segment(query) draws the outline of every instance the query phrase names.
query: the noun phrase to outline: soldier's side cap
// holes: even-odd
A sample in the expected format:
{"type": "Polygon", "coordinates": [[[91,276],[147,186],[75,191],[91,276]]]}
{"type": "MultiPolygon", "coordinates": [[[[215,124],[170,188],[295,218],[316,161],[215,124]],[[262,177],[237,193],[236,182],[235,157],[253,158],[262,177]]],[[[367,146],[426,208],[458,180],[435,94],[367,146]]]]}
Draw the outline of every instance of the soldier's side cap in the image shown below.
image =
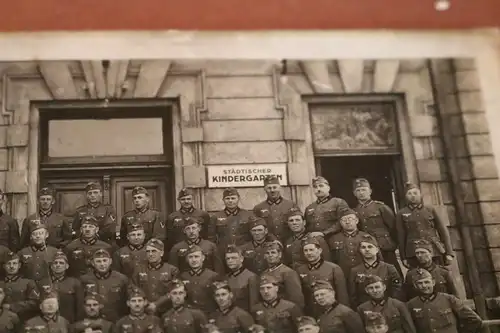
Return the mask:
{"type": "Polygon", "coordinates": [[[249,230],[250,230],[256,227],[261,226],[267,227],[267,223],[265,219],[260,217],[254,216],[253,216],[249,218],[248,222],[248,226],[249,230]]]}
{"type": "Polygon", "coordinates": [[[248,332],[251,333],[264,333],[266,328],[261,325],[257,324],[254,324],[248,328],[248,332]]]}
{"type": "Polygon", "coordinates": [[[200,225],[204,222],[203,221],[202,219],[197,217],[190,216],[188,217],[184,217],[183,220],[183,226],[184,228],[191,225],[200,225]]]}
{"type": "Polygon", "coordinates": [[[135,195],[144,194],[148,195],[148,191],[143,187],[139,186],[135,187],[134,187],[132,191],[132,195],[135,196],[135,195]]]}
{"type": "Polygon", "coordinates": [[[320,290],[333,290],[333,288],[331,284],[328,281],[324,280],[316,280],[311,283],[311,288],[313,292],[320,290]]]}
{"type": "Polygon", "coordinates": [[[329,183],[327,179],[321,176],[317,176],[312,179],[312,185],[314,186],[320,184],[324,184],[329,185],[329,183]]]}
{"type": "Polygon", "coordinates": [[[264,186],[270,185],[271,184],[275,184],[280,185],[279,178],[275,175],[266,175],[263,182],[264,182],[264,186]]]}
{"type": "Polygon", "coordinates": [[[307,236],[306,238],[301,241],[301,244],[302,248],[308,245],[315,245],[318,247],[322,246],[321,245],[319,240],[317,237],[307,236]]]}
{"type": "Polygon", "coordinates": [[[268,250],[276,249],[277,250],[282,251],[284,247],[283,248],[283,244],[279,241],[277,240],[273,240],[273,241],[266,242],[264,245],[265,249],[268,250]]]}
{"type": "Polygon", "coordinates": [[[101,184],[97,182],[90,182],[85,186],[85,190],[86,192],[94,190],[102,190],[101,184]]]}
{"type": "Polygon", "coordinates": [[[424,249],[428,251],[432,254],[433,254],[434,250],[433,245],[432,243],[425,239],[418,239],[413,241],[415,250],[418,249],[424,249]]]}
{"type": "Polygon", "coordinates": [[[386,319],[382,313],[374,311],[366,311],[364,312],[365,322],[365,326],[368,327],[373,327],[383,325],[387,325],[386,319]]]}
{"type": "Polygon", "coordinates": [[[179,191],[177,198],[180,199],[187,196],[193,195],[193,190],[190,188],[184,188],[179,191]]]}
{"type": "Polygon", "coordinates": [[[229,285],[228,281],[222,280],[224,281],[214,281],[212,284],[212,291],[214,292],[220,289],[225,289],[229,291],[231,291],[231,289],[229,285]]]}
{"type": "Polygon", "coordinates": [[[360,246],[362,242],[367,243],[368,243],[373,245],[377,247],[379,247],[378,243],[376,239],[376,238],[369,234],[368,234],[361,236],[360,246]]]}
{"type": "Polygon", "coordinates": [[[81,225],[88,224],[96,226],[98,226],[98,222],[96,218],[92,215],[85,215],[82,219],[81,225]]]}
{"type": "Polygon", "coordinates": [[[154,248],[160,251],[164,251],[165,246],[164,245],[163,241],[160,240],[155,238],[151,238],[153,239],[148,240],[146,244],[146,246],[149,246],[154,248]]]}
{"type": "Polygon", "coordinates": [[[7,252],[4,257],[3,260],[4,258],[3,262],[6,263],[13,260],[19,260],[20,258],[20,257],[17,253],[13,252],[7,252]]]}
{"type": "Polygon", "coordinates": [[[190,245],[187,250],[186,255],[188,255],[194,253],[199,252],[203,253],[203,249],[200,246],[196,245],[190,245]]]}
{"type": "Polygon", "coordinates": [[[142,289],[135,286],[132,286],[128,288],[127,293],[128,299],[130,299],[136,297],[146,298],[146,294],[145,293],[142,289]]]}
{"type": "Polygon", "coordinates": [[[56,291],[49,289],[50,290],[46,292],[42,292],[40,296],[40,301],[42,302],[49,299],[58,299],[58,295],[56,291]]]}
{"type": "Polygon", "coordinates": [[[167,292],[170,292],[178,288],[185,287],[185,285],[183,281],[179,279],[172,279],[167,285],[167,292]]]}
{"type": "Polygon", "coordinates": [[[84,300],[94,300],[100,303],[103,303],[102,296],[95,291],[85,291],[84,296],[84,300]]]}
{"type": "Polygon", "coordinates": [[[421,268],[417,268],[415,273],[415,277],[414,281],[417,281],[429,278],[433,278],[430,272],[425,269],[421,268]]]}
{"type": "Polygon", "coordinates": [[[269,284],[278,285],[278,280],[274,277],[271,275],[265,274],[260,277],[259,283],[261,286],[264,285],[269,284]]]}
{"type": "Polygon", "coordinates": [[[313,317],[307,316],[302,316],[297,319],[297,324],[298,328],[306,326],[314,326],[318,327],[318,323],[317,322],[313,317]]]}
{"type": "Polygon", "coordinates": [[[239,196],[239,193],[236,188],[228,188],[224,190],[223,193],[222,197],[224,198],[226,197],[236,195],[234,196],[239,196]]]}
{"type": "Polygon", "coordinates": [[[100,258],[111,258],[110,252],[108,250],[104,249],[97,249],[93,254],[93,259],[100,258]]]}
{"type": "Polygon", "coordinates": [[[287,212],[286,217],[287,219],[294,216],[299,216],[304,217],[304,215],[301,210],[297,207],[293,207],[287,212]]]}
{"type": "Polygon", "coordinates": [[[39,219],[33,219],[29,221],[28,228],[30,233],[32,233],[37,230],[41,229],[45,229],[48,230],[47,226],[39,219]]]}
{"type": "Polygon", "coordinates": [[[354,180],[353,184],[353,188],[354,190],[358,188],[369,187],[370,187],[370,184],[368,180],[364,178],[358,178],[354,180]]]}
{"type": "Polygon", "coordinates": [[[234,244],[230,244],[226,246],[225,251],[226,255],[228,253],[236,253],[241,254],[243,253],[241,249],[236,245],[234,244]]]}
{"type": "Polygon", "coordinates": [[[419,189],[419,187],[415,184],[411,182],[406,182],[405,185],[405,193],[412,189],[419,189]]]}
{"type": "Polygon", "coordinates": [[[375,274],[367,274],[369,275],[365,275],[362,282],[364,287],[366,287],[372,284],[380,282],[384,282],[382,278],[379,276],[375,274]]]}
{"type": "Polygon", "coordinates": [[[40,189],[38,195],[39,197],[43,196],[47,196],[49,195],[53,197],[54,197],[55,193],[55,192],[52,188],[48,187],[44,187],[40,189]]]}
{"type": "Polygon", "coordinates": [[[134,222],[128,226],[127,230],[129,233],[135,231],[144,230],[144,225],[142,223],[138,223],[134,222]]]}
{"type": "Polygon", "coordinates": [[[59,250],[59,251],[56,252],[53,259],[54,261],[58,259],[62,259],[66,261],[66,263],[68,263],[68,259],[65,253],[59,250]]]}
{"type": "Polygon", "coordinates": [[[349,208],[345,208],[347,209],[342,209],[339,214],[339,219],[349,215],[353,215],[358,216],[358,214],[353,210],[349,208]]]}

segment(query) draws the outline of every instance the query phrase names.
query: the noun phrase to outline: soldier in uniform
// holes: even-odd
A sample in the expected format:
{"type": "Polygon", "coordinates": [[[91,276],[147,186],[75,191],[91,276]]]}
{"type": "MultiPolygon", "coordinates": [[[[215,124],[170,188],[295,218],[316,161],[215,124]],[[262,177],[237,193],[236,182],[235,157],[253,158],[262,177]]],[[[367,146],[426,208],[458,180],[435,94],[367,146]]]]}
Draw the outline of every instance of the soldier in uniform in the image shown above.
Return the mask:
{"type": "Polygon", "coordinates": [[[180,205],[180,209],[170,214],[167,218],[166,226],[167,232],[168,243],[173,245],[185,240],[184,229],[184,218],[191,217],[199,219],[201,228],[200,237],[210,241],[215,242],[215,236],[213,233],[209,235],[210,215],[206,212],[193,206],[193,190],[189,188],[184,188],[179,191],[177,198],[180,205]]]}
{"type": "Polygon", "coordinates": [[[72,241],[64,250],[69,260],[69,269],[70,275],[78,278],[83,275],[91,271],[91,268],[89,264],[96,250],[101,249],[105,249],[110,252],[112,248],[110,244],[98,239],[99,228],[97,219],[91,215],[85,215],[82,219],[79,234],[79,238],[72,241]]]}
{"type": "Polygon", "coordinates": [[[145,265],[141,265],[134,273],[132,277],[133,284],[141,289],[145,292],[148,301],[147,312],[152,314],[156,313],[160,314],[165,311],[168,303],[168,299],[166,296],[167,288],[169,283],[178,276],[179,272],[178,268],[167,263],[162,260],[164,253],[164,243],[160,240],[152,238],[146,244],[147,263],[145,265]]]}
{"type": "Polygon", "coordinates": [[[42,292],[46,292],[52,290],[58,293],[59,301],[61,306],[60,310],[60,314],[71,324],[83,318],[83,307],[82,309],[84,294],[82,285],[79,280],[73,277],[69,277],[66,273],[69,267],[67,256],[62,252],[60,251],[55,254],[50,266],[50,276],[38,282],[39,288],[42,292]]]}
{"type": "Polygon", "coordinates": [[[234,296],[228,282],[226,281],[215,281],[212,286],[214,298],[217,305],[217,310],[208,315],[209,321],[213,321],[220,330],[225,333],[232,333],[247,332],[254,323],[254,320],[250,314],[246,311],[234,304],[234,296]]]}
{"type": "Polygon", "coordinates": [[[356,306],[370,299],[369,295],[365,293],[365,284],[364,280],[367,275],[376,275],[382,278],[387,289],[387,294],[394,298],[402,300],[404,299],[402,289],[403,280],[394,266],[385,262],[379,260],[378,256],[379,250],[377,240],[371,235],[363,235],[359,246],[359,250],[363,259],[362,263],[352,268],[349,278],[349,288],[352,304],[356,306]]]}
{"type": "Polygon", "coordinates": [[[68,332],[70,328],[69,322],[63,317],[59,315],[59,303],[58,296],[56,292],[51,291],[43,294],[40,305],[40,315],[27,320],[24,325],[24,332],[29,333],[33,331],[46,332],[68,332]]]}
{"type": "Polygon", "coordinates": [[[162,319],[163,327],[165,332],[190,333],[202,333],[203,329],[207,322],[206,318],[202,311],[189,307],[186,303],[187,292],[184,284],[181,280],[175,279],[170,282],[168,286],[168,296],[172,303],[172,308],[166,312],[162,319]]]}
{"type": "Polygon", "coordinates": [[[314,232],[316,237],[317,235],[325,237],[338,233],[342,230],[339,222],[341,211],[349,208],[347,202],[343,199],[330,196],[330,186],[328,181],[323,177],[319,176],[312,179],[312,184],[317,200],[305,208],[305,217],[309,232],[314,232]]]}
{"type": "Polygon", "coordinates": [[[5,309],[16,313],[19,317],[21,321],[25,321],[35,315],[40,295],[36,283],[32,280],[21,277],[19,273],[21,266],[21,262],[19,256],[13,252],[9,252],[4,259],[3,267],[6,274],[4,280],[0,282],[0,286],[5,292],[6,297],[2,306],[5,309]]]}
{"type": "Polygon", "coordinates": [[[308,237],[303,240],[301,245],[308,262],[297,268],[296,270],[301,278],[306,302],[306,313],[315,316],[318,310],[314,301],[313,293],[311,287],[314,281],[319,280],[328,281],[332,286],[338,296],[337,298],[340,303],[349,306],[350,303],[345,276],[339,265],[326,261],[322,259],[322,249],[319,241],[317,237],[308,237]]]}
{"type": "Polygon", "coordinates": [[[446,225],[439,215],[434,207],[423,204],[421,193],[419,188],[414,184],[406,183],[406,197],[408,204],[399,211],[396,217],[398,232],[398,238],[400,250],[400,255],[404,265],[408,267],[416,267],[414,241],[418,239],[425,239],[433,244],[435,259],[438,264],[450,265],[454,257],[449,232],[446,225]]]}
{"type": "Polygon", "coordinates": [[[424,269],[419,268],[414,281],[415,286],[421,294],[408,301],[407,306],[413,319],[417,332],[422,333],[457,333],[463,331],[472,332],[476,332],[480,330],[482,326],[482,320],[473,310],[464,304],[462,300],[452,295],[434,291],[435,282],[431,274],[424,269]]]}
{"type": "MultiPolygon", "coordinates": [[[[3,308],[0,312],[0,332],[5,333],[18,333],[22,325],[19,318],[17,314],[11,311],[3,308]]],[[[5,291],[4,291],[3,287],[0,287],[0,310],[3,304],[6,297],[5,291]]]]}
{"type": "Polygon", "coordinates": [[[147,305],[147,300],[143,291],[136,287],[130,287],[128,293],[127,302],[126,302],[129,309],[129,314],[123,317],[116,323],[114,332],[119,333],[162,333],[161,322],[157,316],[146,314],[145,310],[147,305]]]}
{"type": "Polygon", "coordinates": [[[214,243],[200,237],[201,228],[203,223],[200,218],[190,217],[183,218],[184,226],[183,230],[185,239],[173,246],[169,255],[169,263],[177,267],[182,271],[187,270],[187,266],[185,255],[190,245],[197,245],[201,247],[206,257],[204,263],[205,267],[220,274],[224,274],[224,266],[220,256],[219,250],[214,243]]]}
{"type": "Polygon", "coordinates": [[[287,225],[287,215],[290,210],[296,206],[292,201],[282,197],[282,189],[278,177],[275,175],[268,175],[264,180],[264,189],[267,195],[267,199],[256,205],[253,210],[255,215],[266,219],[267,225],[271,234],[275,235],[283,242],[288,238],[290,232],[287,225]]]}
{"type": "Polygon", "coordinates": [[[414,244],[416,263],[417,261],[417,267],[409,270],[406,275],[404,284],[406,293],[409,299],[419,295],[419,291],[415,289],[414,284],[415,277],[418,275],[418,269],[422,268],[428,271],[432,275],[435,282],[434,291],[450,294],[459,297],[458,291],[450,270],[446,267],[435,264],[433,260],[433,254],[434,248],[432,243],[426,240],[422,239],[420,240],[415,240],[414,244]]]}
{"type": "MultiPolygon", "coordinates": [[[[311,236],[306,230],[306,222],[299,208],[293,208],[288,212],[287,219],[288,226],[292,234],[285,243],[284,263],[293,269],[296,269],[301,266],[308,263],[308,261],[304,256],[302,241],[311,236]]],[[[317,237],[318,242],[321,249],[321,254],[324,261],[331,261],[330,250],[327,243],[323,237],[317,237]]]]}
{"type": "Polygon", "coordinates": [[[20,250],[20,243],[19,226],[16,220],[10,216],[5,213],[2,208],[6,200],[6,196],[4,192],[0,188],[0,245],[4,246],[10,249],[10,251],[16,252],[16,251],[20,250]]]}
{"type": "Polygon", "coordinates": [[[279,286],[280,284],[273,276],[265,275],[260,276],[260,293],[262,301],[253,307],[252,313],[257,323],[265,327],[269,332],[292,333],[296,332],[296,319],[303,315],[299,306],[292,302],[279,297],[279,286]]]}
{"type": "Polygon", "coordinates": [[[358,201],[358,204],[354,210],[358,213],[360,220],[359,229],[373,235],[377,240],[385,262],[394,266],[402,277],[403,274],[395,252],[397,248],[397,232],[394,213],[389,206],[382,202],[371,199],[372,190],[369,181],[363,178],[359,178],[354,181],[354,194],[358,201]]]}
{"type": "Polygon", "coordinates": [[[324,332],[355,333],[364,332],[364,327],[361,319],[357,313],[345,305],[341,304],[336,300],[335,293],[332,286],[328,281],[318,280],[313,283],[312,288],[317,304],[322,307],[322,313],[316,318],[320,326],[320,332],[324,332]]]}
{"type": "Polygon", "coordinates": [[[190,269],[181,273],[180,276],[186,286],[187,294],[191,305],[207,313],[214,311],[216,307],[213,298],[211,290],[211,286],[214,281],[218,280],[219,276],[217,273],[204,267],[205,256],[202,249],[197,245],[191,245],[186,254],[186,260],[190,269]]]}
{"type": "Polygon", "coordinates": [[[111,205],[103,204],[102,201],[102,189],[100,183],[91,182],[86,185],[85,189],[87,200],[87,204],[79,207],[76,210],[72,225],[74,235],[78,237],[81,230],[82,222],[85,216],[90,215],[96,219],[99,230],[98,239],[111,244],[115,238],[116,228],[116,217],[115,210],[111,205]]]}
{"type": "MultiPolygon", "coordinates": [[[[383,314],[378,312],[367,312],[365,316],[366,317],[365,322],[365,328],[367,333],[387,333],[389,332],[389,327],[385,318],[383,314]]],[[[394,332],[398,332],[397,330],[394,332]]]]}
{"type": "Polygon", "coordinates": [[[39,208],[38,212],[29,216],[23,221],[20,238],[21,240],[21,248],[28,247],[30,244],[30,235],[29,227],[33,220],[38,220],[40,221],[47,226],[48,233],[47,244],[57,248],[62,248],[68,244],[72,239],[72,230],[71,221],[63,215],[53,211],[53,206],[55,203],[55,194],[53,190],[47,187],[43,187],[39,192],[38,197],[38,204],[39,208]]]}
{"type": "Polygon", "coordinates": [[[387,287],[384,281],[380,276],[374,275],[367,275],[364,279],[364,285],[366,294],[371,298],[358,306],[357,310],[365,324],[366,327],[370,320],[370,314],[374,312],[379,312],[383,314],[389,326],[390,332],[403,333],[416,333],[416,330],[409,312],[405,304],[401,301],[387,295],[387,287]]]}
{"type": "Polygon", "coordinates": [[[213,214],[210,228],[216,236],[216,243],[222,251],[228,244],[235,244],[239,246],[251,240],[248,230],[248,219],[252,216],[252,212],[240,208],[239,206],[240,196],[237,190],[233,188],[223,190],[223,200],[225,207],[222,211],[217,212],[213,214]]]}
{"type": "Polygon", "coordinates": [[[303,310],[305,304],[301,281],[297,272],[282,263],[283,251],[283,245],[278,240],[266,243],[265,247],[266,247],[265,257],[268,267],[262,274],[264,275],[271,276],[276,280],[279,286],[280,298],[293,302],[303,310]]]}
{"type": "Polygon", "coordinates": [[[307,316],[303,316],[298,318],[297,331],[299,333],[319,333],[320,331],[320,327],[316,320],[312,317],[307,316]]]}
{"type": "Polygon", "coordinates": [[[234,298],[234,304],[249,313],[253,305],[258,303],[259,299],[259,295],[258,276],[244,267],[244,257],[242,251],[234,245],[229,245],[225,251],[225,261],[229,272],[227,273],[226,278],[234,298]]]}
{"type": "Polygon", "coordinates": [[[267,263],[265,259],[265,253],[266,251],[265,244],[277,238],[273,235],[269,234],[266,220],[258,217],[251,217],[248,224],[252,240],[244,244],[240,247],[245,258],[244,262],[244,266],[254,273],[259,275],[267,269],[267,263]]]}
{"type": "Polygon", "coordinates": [[[129,227],[127,235],[127,244],[118,250],[113,255],[113,269],[129,277],[131,277],[136,270],[142,265],[147,264],[147,258],[145,244],[145,232],[143,224],[139,223],[134,223],[129,227]]]}
{"type": "Polygon", "coordinates": [[[86,333],[90,330],[94,333],[112,333],[113,323],[102,318],[101,317],[101,311],[103,304],[101,297],[97,293],[93,291],[87,291],[86,290],[83,303],[84,315],[84,319],[75,323],[71,326],[73,333],[86,333]]]}
{"type": "Polygon", "coordinates": [[[149,203],[150,199],[148,191],[143,187],[135,187],[132,191],[133,201],[135,209],[124,214],[121,220],[120,231],[120,239],[122,244],[128,232],[128,229],[132,224],[139,223],[143,224],[147,240],[155,238],[165,242],[166,236],[166,228],[164,218],[161,212],[155,209],[149,207],[149,203]]]}
{"type": "Polygon", "coordinates": [[[111,270],[112,259],[110,253],[104,249],[98,249],[93,255],[92,262],[93,272],[87,273],[81,277],[82,285],[90,290],[94,290],[103,297],[103,302],[102,317],[107,320],[114,322],[124,316],[127,310],[123,302],[126,298],[127,287],[129,282],[127,277],[120,273],[111,270]]]}

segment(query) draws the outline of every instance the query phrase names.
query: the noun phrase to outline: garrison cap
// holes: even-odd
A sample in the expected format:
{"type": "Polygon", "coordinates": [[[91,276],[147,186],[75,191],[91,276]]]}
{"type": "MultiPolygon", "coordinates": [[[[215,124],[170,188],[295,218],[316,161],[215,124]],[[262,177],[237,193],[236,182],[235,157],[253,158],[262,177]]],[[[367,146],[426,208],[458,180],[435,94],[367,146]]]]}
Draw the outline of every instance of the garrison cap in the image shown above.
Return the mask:
{"type": "Polygon", "coordinates": [[[318,324],[316,320],[312,317],[308,316],[302,316],[297,319],[297,324],[298,328],[306,326],[318,326],[318,324]]]}
{"type": "Polygon", "coordinates": [[[416,270],[415,277],[414,281],[416,282],[417,281],[429,278],[433,278],[430,272],[422,268],[417,268],[416,270]]]}
{"type": "Polygon", "coordinates": [[[183,226],[184,228],[191,225],[195,224],[200,225],[204,222],[203,221],[201,218],[197,217],[190,216],[188,217],[184,217],[183,222],[183,226]]]}
{"type": "Polygon", "coordinates": [[[68,259],[65,253],[59,250],[59,251],[55,252],[57,253],[55,254],[53,259],[54,261],[58,259],[62,259],[66,261],[66,263],[68,263],[68,259]]]}
{"type": "Polygon", "coordinates": [[[187,196],[193,195],[193,190],[190,188],[184,188],[179,191],[177,198],[180,199],[187,196]]]}
{"type": "Polygon", "coordinates": [[[94,291],[85,291],[84,300],[94,300],[100,303],[104,302],[103,301],[102,296],[96,292],[94,291]]]}
{"type": "Polygon", "coordinates": [[[132,191],[132,196],[138,195],[140,194],[144,194],[149,195],[147,190],[143,187],[139,186],[135,187],[134,187],[132,191]]]}
{"type": "Polygon", "coordinates": [[[53,299],[53,298],[57,299],[59,298],[57,292],[49,288],[50,289],[46,292],[42,292],[40,296],[40,301],[42,302],[48,299],[53,299]]]}
{"type": "Polygon", "coordinates": [[[354,180],[353,184],[353,188],[355,189],[365,187],[370,187],[370,184],[368,180],[364,178],[358,178],[354,180]]]}
{"type": "Polygon", "coordinates": [[[196,245],[190,245],[187,250],[186,255],[186,256],[190,254],[198,252],[202,252],[203,254],[203,250],[200,246],[196,245]]]}
{"type": "Polygon", "coordinates": [[[318,184],[324,184],[329,185],[329,183],[327,179],[321,176],[317,176],[312,179],[312,185],[314,186],[318,184]]]}
{"type": "Polygon", "coordinates": [[[270,184],[275,184],[280,185],[279,178],[275,175],[266,175],[264,179],[264,186],[266,186],[270,184]]]}
{"type": "Polygon", "coordinates": [[[9,252],[5,254],[3,262],[6,263],[10,261],[18,259],[19,260],[20,258],[18,254],[14,252],[9,252]]]}
{"type": "Polygon", "coordinates": [[[263,326],[256,324],[254,324],[248,328],[248,332],[251,333],[263,333],[265,332],[265,328],[263,326]]]}
{"type": "Polygon", "coordinates": [[[93,254],[93,259],[100,258],[111,258],[110,252],[108,250],[104,249],[97,249],[93,254]]]}
{"type": "Polygon", "coordinates": [[[50,196],[54,197],[55,193],[55,192],[52,188],[48,187],[44,187],[40,189],[38,194],[39,198],[41,196],[51,195],[50,196]]]}
{"type": "Polygon", "coordinates": [[[241,249],[237,246],[234,244],[230,244],[226,246],[224,254],[230,253],[237,253],[241,255],[243,253],[241,249]]]}
{"type": "Polygon", "coordinates": [[[254,216],[253,216],[249,218],[248,222],[248,226],[249,230],[250,230],[256,227],[261,226],[267,227],[267,223],[265,219],[260,217],[254,216]]]}
{"type": "Polygon", "coordinates": [[[369,234],[368,234],[361,236],[361,239],[360,246],[362,242],[371,244],[377,247],[379,247],[378,243],[376,239],[376,238],[369,234]]]}
{"type": "Polygon", "coordinates": [[[146,299],[146,295],[144,291],[141,289],[135,286],[131,286],[133,287],[128,288],[127,293],[128,299],[130,299],[136,297],[141,297],[145,299],[146,299]]]}
{"type": "Polygon", "coordinates": [[[406,194],[409,190],[414,189],[419,189],[419,187],[415,184],[411,182],[406,182],[405,187],[405,192],[406,194]]]}
{"type": "Polygon", "coordinates": [[[339,215],[339,219],[340,219],[346,216],[350,215],[354,215],[358,216],[356,212],[356,211],[353,210],[349,208],[347,208],[342,210],[341,210],[339,215]]]}
{"type": "Polygon", "coordinates": [[[366,311],[364,312],[365,322],[365,326],[368,327],[372,327],[382,325],[387,325],[386,320],[383,314],[379,312],[371,311],[366,311]]]}
{"type": "Polygon", "coordinates": [[[235,188],[228,188],[223,191],[223,196],[221,197],[225,198],[226,197],[235,195],[239,197],[239,193],[237,189],[235,188]]]}
{"type": "Polygon", "coordinates": [[[307,236],[306,238],[302,240],[301,245],[303,249],[306,245],[315,245],[318,247],[322,246],[321,245],[319,240],[317,237],[307,236]]]}
{"type": "Polygon", "coordinates": [[[185,287],[185,285],[183,281],[179,279],[174,279],[170,281],[167,286],[167,292],[169,292],[173,291],[173,290],[181,287],[185,287]]]}
{"type": "Polygon", "coordinates": [[[225,289],[229,291],[231,291],[228,281],[223,280],[225,281],[216,281],[212,283],[212,289],[214,293],[218,290],[221,289],[225,289]]]}
{"type": "Polygon", "coordinates": [[[324,280],[316,280],[311,283],[311,288],[313,292],[320,290],[325,290],[325,289],[329,290],[333,290],[333,288],[331,284],[328,281],[324,280]]]}
{"type": "Polygon", "coordinates": [[[144,225],[141,223],[137,223],[135,222],[127,226],[127,233],[129,233],[135,231],[144,230],[144,225]]]}
{"type": "Polygon", "coordinates": [[[265,274],[260,277],[259,283],[262,287],[262,285],[271,284],[278,285],[278,280],[274,277],[271,275],[265,274]]]}
{"type": "Polygon", "coordinates": [[[382,278],[379,276],[375,274],[366,274],[368,275],[364,275],[361,282],[362,282],[365,288],[370,285],[379,282],[384,282],[382,278]]]}
{"type": "Polygon", "coordinates": [[[415,250],[418,249],[424,249],[428,251],[432,254],[433,254],[434,250],[433,245],[432,243],[425,239],[418,239],[413,241],[415,250]]]}
{"type": "Polygon", "coordinates": [[[85,224],[90,224],[96,226],[98,226],[98,222],[96,218],[92,215],[85,215],[82,220],[81,225],[83,226],[85,224]]]}
{"type": "Polygon", "coordinates": [[[156,238],[151,238],[153,239],[148,240],[146,244],[146,246],[149,246],[155,248],[160,251],[164,251],[165,246],[164,245],[163,241],[160,240],[156,238]]]}
{"type": "Polygon", "coordinates": [[[276,240],[271,240],[273,241],[266,242],[264,245],[265,249],[268,250],[277,249],[275,250],[283,251],[284,248],[282,243],[280,241],[276,240]]]}
{"type": "Polygon", "coordinates": [[[48,230],[47,226],[39,219],[33,219],[28,221],[28,226],[30,234],[35,231],[40,229],[44,229],[48,230]]]}
{"type": "Polygon", "coordinates": [[[87,192],[93,190],[102,190],[101,184],[97,182],[89,182],[85,187],[85,191],[87,192]]]}
{"type": "Polygon", "coordinates": [[[292,207],[287,213],[286,215],[287,219],[294,216],[299,216],[304,217],[304,216],[301,210],[297,207],[292,207]]]}

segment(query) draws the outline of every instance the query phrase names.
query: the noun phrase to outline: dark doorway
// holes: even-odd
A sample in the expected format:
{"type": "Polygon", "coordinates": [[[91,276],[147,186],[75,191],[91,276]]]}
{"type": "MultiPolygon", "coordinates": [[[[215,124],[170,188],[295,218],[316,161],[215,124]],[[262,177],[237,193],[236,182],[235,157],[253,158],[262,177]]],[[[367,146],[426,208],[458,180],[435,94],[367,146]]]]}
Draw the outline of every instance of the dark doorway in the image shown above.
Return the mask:
{"type": "Polygon", "coordinates": [[[356,207],[357,201],[353,194],[353,182],[355,178],[366,178],[370,183],[373,191],[372,198],[383,202],[394,209],[400,206],[401,199],[400,195],[403,184],[400,159],[398,155],[370,155],[368,156],[351,156],[329,157],[321,157],[316,159],[317,174],[323,176],[329,181],[331,188],[330,192],[332,196],[339,197],[345,199],[351,207],[356,207]]]}

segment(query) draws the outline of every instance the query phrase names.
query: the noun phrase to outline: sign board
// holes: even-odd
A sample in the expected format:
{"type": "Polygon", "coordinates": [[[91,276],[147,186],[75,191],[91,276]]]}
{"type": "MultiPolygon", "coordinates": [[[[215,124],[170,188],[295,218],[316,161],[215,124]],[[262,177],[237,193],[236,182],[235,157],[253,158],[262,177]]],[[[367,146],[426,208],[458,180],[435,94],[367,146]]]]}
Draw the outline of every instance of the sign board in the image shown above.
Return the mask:
{"type": "Polygon", "coordinates": [[[280,181],[280,185],[288,185],[287,172],[287,165],[283,163],[281,164],[258,164],[236,165],[225,165],[209,166],[207,167],[208,175],[208,188],[247,187],[262,187],[264,179],[267,175],[276,175],[280,181]]]}

